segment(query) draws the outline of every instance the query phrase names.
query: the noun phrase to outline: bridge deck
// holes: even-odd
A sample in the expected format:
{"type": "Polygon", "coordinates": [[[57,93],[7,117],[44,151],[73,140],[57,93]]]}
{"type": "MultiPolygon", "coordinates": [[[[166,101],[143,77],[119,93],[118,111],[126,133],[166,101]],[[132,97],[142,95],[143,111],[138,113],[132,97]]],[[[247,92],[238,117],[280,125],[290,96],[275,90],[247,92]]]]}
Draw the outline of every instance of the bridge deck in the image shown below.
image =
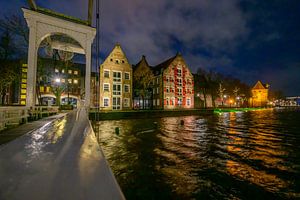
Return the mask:
{"type": "Polygon", "coordinates": [[[79,109],[63,116],[57,120],[47,123],[44,126],[9,143],[0,147],[0,199],[75,199],[125,199],[109,167],[97,142],[89,123],[85,110],[79,109]]]}

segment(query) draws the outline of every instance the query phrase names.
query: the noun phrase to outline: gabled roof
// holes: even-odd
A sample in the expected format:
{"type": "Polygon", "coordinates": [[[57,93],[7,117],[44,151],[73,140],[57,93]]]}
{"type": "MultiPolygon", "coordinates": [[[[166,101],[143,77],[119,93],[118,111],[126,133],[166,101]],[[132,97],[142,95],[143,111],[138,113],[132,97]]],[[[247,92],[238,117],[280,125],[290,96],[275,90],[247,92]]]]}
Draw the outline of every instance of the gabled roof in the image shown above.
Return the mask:
{"type": "Polygon", "coordinates": [[[146,66],[151,69],[151,68],[146,59],[145,55],[142,55],[142,57],[140,61],[135,65],[131,66],[133,67],[133,71],[134,71],[140,66],[146,66]]]}
{"type": "Polygon", "coordinates": [[[177,53],[176,55],[168,59],[157,65],[152,68],[154,72],[159,72],[160,74],[161,69],[166,69],[176,58],[181,57],[182,57],[180,53],[177,53]]]}
{"type": "Polygon", "coordinates": [[[257,82],[252,89],[268,89],[268,85],[266,84],[262,84],[261,81],[257,81],[257,82]]]}
{"type": "Polygon", "coordinates": [[[127,58],[119,43],[117,43],[114,47],[110,53],[106,58],[102,64],[102,65],[107,63],[107,61],[108,63],[110,59],[115,59],[124,60],[128,63],[129,63],[127,58]]]}

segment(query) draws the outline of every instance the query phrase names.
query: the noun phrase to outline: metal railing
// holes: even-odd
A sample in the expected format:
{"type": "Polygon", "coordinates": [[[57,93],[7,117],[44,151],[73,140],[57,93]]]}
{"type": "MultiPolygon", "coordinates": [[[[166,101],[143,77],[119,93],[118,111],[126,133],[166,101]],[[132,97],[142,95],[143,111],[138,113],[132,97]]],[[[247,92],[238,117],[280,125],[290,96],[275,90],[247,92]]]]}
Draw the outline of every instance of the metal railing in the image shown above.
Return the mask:
{"type": "Polygon", "coordinates": [[[27,123],[28,119],[30,121],[39,119],[43,117],[45,117],[58,113],[59,110],[58,107],[38,106],[39,107],[30,108],[18,106],[11,106],[7,107],[0,107],[0,130],[6,129],[6,128],[14,125],[18,125],[23,123],[27,123]]]}

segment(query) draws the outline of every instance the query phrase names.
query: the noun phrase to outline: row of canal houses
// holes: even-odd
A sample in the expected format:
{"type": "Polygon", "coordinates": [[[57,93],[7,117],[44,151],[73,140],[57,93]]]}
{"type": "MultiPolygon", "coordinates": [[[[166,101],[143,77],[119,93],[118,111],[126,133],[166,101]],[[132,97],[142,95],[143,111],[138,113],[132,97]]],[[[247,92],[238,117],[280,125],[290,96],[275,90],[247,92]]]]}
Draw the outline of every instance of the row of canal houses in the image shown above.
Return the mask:
{"type": "Polygon", "coordinates": [[[100,67],[100,106],[101,110],[121,110],[144,109],[189,109],[194,108],[194,81],[193,76],[182,56],[178,54],[155,66],[150,66],[144,55],[136,65],[131,65],[125,55],[120,45],[117,43],[111,52],[100,67]],[[141,80],[135,82],[135,86],[132,80],[141,80]]]}

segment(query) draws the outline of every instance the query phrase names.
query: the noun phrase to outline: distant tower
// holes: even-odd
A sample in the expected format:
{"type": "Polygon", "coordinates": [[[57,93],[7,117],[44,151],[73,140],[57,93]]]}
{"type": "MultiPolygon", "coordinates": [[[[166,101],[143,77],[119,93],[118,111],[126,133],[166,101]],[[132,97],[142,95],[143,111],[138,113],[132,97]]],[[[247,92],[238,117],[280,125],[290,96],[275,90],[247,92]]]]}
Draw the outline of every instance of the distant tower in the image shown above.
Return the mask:
{"type": "Polygon", "coordinates": [[[268,91],[269,85],[267,84],[262,84],[261,81],[257,81],[257,82],[253,88],[251,90],[252,95],[252,99],[250,103],[250,106],[255,107],[263,107],[267,105],[268,99],[268,91]]]}

